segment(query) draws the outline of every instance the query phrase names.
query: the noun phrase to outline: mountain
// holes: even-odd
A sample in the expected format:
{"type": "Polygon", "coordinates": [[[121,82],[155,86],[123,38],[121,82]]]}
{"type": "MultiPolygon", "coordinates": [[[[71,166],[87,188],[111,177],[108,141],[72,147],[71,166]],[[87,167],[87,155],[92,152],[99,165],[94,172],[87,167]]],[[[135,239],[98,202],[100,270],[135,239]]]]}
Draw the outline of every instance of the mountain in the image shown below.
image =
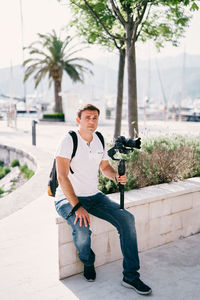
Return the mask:
{"type": "MultiPolygon", "coordinates": [[[[200,55],[193,55],[184,54],[174,57],[167,57],[158,59],[144,60],[137,59],[137,83],[138,103],[142,103],[146,97],[155,102],[162,103],[166,99],[170,103],[176,103],[182,98],[190,98],[192,99],[200,97],[200,55]]],[[[105,56],[95,60],[92,68],[94,75],[85,75],[85,84],[73,84],[69,78],[65,75],[63,79],[62,89],[65,93],[67,91],[80,94],[82,98],[88,99],[99,98],[109,95],[116,99],[117,83],[118,56],[113,54],[113,56],[106,57],[105,56]]],[[[12,71],[8,68],[0,69],[0,94],[10,95],[13,89],[13,94],[17,97],[23,97],[24,93],[23,80],[23,70],[21,66],[13,66],[12,71]],[[11,87],[10,78],[13,77],[13,82],[11,87]]],[[[47,80],[44,80],[39,86],[37,90],[38,95],[39,93],[46,94],[46,99],[53,101],[54,94],[53,92],[53,88],[49,89],[47,80]]],[[[26,84],[26,94],[35,94],[34,85],[33,80],[28,80],[26,84]]],[[[126,74],[125,79],[124,93],[126,98],[127,92],[126,74]]]]}

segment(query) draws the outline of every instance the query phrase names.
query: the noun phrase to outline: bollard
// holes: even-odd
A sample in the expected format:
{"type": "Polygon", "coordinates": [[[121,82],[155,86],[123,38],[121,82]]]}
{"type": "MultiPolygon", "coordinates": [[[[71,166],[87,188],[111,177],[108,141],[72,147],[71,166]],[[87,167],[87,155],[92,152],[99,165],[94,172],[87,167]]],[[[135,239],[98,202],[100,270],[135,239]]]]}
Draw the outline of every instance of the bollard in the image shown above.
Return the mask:
{"type": "Polygon", "coordinates": [[[36,120],[32,120],[32,145],[36,145],[36,125],[38,122],[36,120]]]}

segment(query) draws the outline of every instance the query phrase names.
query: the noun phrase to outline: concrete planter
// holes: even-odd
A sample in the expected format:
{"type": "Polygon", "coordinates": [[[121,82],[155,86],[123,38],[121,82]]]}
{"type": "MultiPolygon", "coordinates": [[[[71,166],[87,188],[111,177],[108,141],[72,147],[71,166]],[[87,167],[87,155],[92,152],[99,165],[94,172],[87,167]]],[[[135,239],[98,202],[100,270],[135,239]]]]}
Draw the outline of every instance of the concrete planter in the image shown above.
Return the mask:
{"type": "MultiPolygon", "coordinates": [[[[180,182],[152,186],[130,191],[125,193],[125,208],[134,214],[136,223],[139,251],[144,251],[151,248],[159,246],[196,233],[200,232],[200,177],[188,179],[180,182]]],[[[92,247],[96,255],[96,260],[95,265],[99,266],[122,258],[118,234],[114,227],[108,223],[91,215],[91,229],[93,233],[92,238],[92,247]]],[[[58,224],[59,274],[60,279],[82,272],[83,267],[78,258],[76,250],[72,240],[72,234],[71,227],[60,217],[56,217],[56,223],[58,224]]],[[[109,195],[113,201],[119,202],[119,193],[109,195]]]]}
{"type": "Polygon", "coordinates": [[[21,165],[26,163],[30,169],[35,170],[35,175],[24,184],[11,193],[2,198],[0,202],[0,220],[10,215],[35,200],[44,193],[47,189],[47,184],[51,166],[48,163],[53,161],[53,156],[48,153],[38,149],[34,146],[23,146],[23,150],[13,147],[11,140],[10,144],[4,145],[0,145],[0,160],[4,161],[7,165],[15,159],[18,159],[21,165]]]}

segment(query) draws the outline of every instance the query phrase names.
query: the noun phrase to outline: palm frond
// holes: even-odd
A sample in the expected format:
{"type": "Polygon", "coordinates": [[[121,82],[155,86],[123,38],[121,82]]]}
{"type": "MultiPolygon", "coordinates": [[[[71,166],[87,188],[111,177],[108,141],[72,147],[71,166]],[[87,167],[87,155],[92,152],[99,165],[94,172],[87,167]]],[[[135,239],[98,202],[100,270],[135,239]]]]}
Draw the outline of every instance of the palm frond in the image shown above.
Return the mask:
{"type": "Polygon", "coordinates": [[[40,69],[34,76],[35,82],[35,87],[36,89],[41,80],[45,77],[49,70],[46,68],[42,68],[44,69],[40,69]]]}
{"type": "Polygon", "coordinates": [[[68,59],[67,62],[70,63],[76,61],[78,61],[90,64],[90,65],[94,65],[93,64],[89,59],[81,57],[73,57],[75,58],[68,59]]]}
{"type": "Polygon", "coordinates": [[[92,70],[91,70],[85,66],[78,64],[72,64],[74,65],[70,64],[71,65],[78,70],[80,71],[78,72],[85,73],[87,72],[90,73],[92,76],[93,74],[92,70]]]}
{"type": "Polygon", "coordinates": [[[76,70],[76,69],[73,65],[69,65],[67,64],[64,69],[65,71],[72,80],[74,82],[79,82],[77,81],[83,82],[83,76],[82,72],[78,72],[78,70],[76,70]]]}
{"type": "Polygon", "coordinates": [[[30,62],[38,62],[36,61],[40,62],[41,60],[38,58],[30,58],[28,59],[23,62],[23,66],[25,66],[30,62]]]}
{"type": "Polygon", "coordinates": [[[77,49],[71,52],[68,50],[66,55],[65,56],[64,55],[65,59],[71,58],[70,57],[77,53],[79,53],[83,50],[87,49],[89,47],[83,47],[79,49],[77,49]]]}

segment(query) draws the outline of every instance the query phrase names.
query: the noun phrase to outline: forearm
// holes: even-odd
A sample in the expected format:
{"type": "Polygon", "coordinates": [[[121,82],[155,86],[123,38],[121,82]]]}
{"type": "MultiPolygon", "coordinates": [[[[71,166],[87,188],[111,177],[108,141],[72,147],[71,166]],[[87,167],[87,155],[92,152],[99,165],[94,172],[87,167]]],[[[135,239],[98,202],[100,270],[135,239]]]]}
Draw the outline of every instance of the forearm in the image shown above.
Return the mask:
{"type": "Polygon", "coordinates": [[[118,173],[115,171],[113,167],[109,165],[110,166],[105,167],[107,168],[101,169],[101,170],[103,174],[103,175],[112,180],[115,180],[118,173]]]}
{"type": "Polygon", "coordinates": [[[74,190],[70,181],[67,175],[63,176],[58,176],[58,181],[61,187],[63,192],[67,199],[73,207],[79,202],[77,197],[74,192],[74,190]]]}

